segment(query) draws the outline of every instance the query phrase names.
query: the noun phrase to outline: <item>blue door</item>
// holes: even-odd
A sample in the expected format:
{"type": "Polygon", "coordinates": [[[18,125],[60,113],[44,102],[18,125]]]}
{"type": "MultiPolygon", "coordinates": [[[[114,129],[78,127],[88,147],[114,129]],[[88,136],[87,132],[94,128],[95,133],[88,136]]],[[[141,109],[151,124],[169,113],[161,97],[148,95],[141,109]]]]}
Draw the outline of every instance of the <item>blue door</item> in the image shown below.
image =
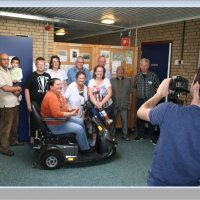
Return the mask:
{"type": "Polygon", "coordinates": [[[160,80],[161,81],[169,76],[170,68],[171,49],[171,43],[169,42],[165,43],[143,43],[142,46],[142,58],[148,58],[150,61],[150,66],[149,70],[155,72],[158,76],[160,80]]]}
{"type": "MultiPolygon", "coordinates": [[[[23,87],[26,80],[28,76],[32,71],[32,62],[33,64],[32,57],[32,38],[26,37],[18,37],[4,36],[0,36],[0,53],[6,53],[10,56],[15,56],[19,57],[21,62],[20,67],[21,67],[23,72],[22,87],[23,87]]],[[[24,88],[23,89],[22,96],[22,100],[20,104],[19,117],[19,127],[18,129],[19,141],[28,141],[29,139],[29,114],[27,110],[25,98],[24,93],[24,88]]]]}

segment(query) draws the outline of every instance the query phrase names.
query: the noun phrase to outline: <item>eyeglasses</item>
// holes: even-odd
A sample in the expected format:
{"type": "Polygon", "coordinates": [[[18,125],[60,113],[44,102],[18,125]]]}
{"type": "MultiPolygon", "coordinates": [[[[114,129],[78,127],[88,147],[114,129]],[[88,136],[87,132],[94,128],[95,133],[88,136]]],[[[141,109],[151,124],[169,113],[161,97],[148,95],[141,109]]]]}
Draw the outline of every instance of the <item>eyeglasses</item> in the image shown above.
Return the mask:
{"type": "Polygon", "coordinates": [[[79,63],[85,63],[83,62],[76,62],[79,63]]]}

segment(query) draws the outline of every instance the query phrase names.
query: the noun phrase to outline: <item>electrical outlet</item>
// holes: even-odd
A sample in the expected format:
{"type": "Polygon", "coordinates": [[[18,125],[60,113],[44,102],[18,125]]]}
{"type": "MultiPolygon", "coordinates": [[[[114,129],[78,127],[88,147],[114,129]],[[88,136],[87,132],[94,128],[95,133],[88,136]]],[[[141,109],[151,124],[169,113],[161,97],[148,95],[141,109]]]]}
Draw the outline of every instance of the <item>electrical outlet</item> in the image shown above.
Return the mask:
{"type": "Polygon", "coordinates": [[[183,60],[175,60],[175,65],[182,65],[183,64],[183,60]]]}
{"type": "Polygon", "coordinates": [[[179,60],[175,60],[175,65],[179,65],[179,60]]]}

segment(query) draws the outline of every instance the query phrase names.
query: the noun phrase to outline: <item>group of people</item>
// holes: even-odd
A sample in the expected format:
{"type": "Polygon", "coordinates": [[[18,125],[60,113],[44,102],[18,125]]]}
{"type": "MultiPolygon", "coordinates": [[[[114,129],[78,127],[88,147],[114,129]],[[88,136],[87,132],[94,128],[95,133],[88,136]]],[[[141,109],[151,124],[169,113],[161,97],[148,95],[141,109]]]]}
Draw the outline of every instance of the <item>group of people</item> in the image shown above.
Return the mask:
{"type": "MultiPolygon", "coordinates": [[[[49,69],[45,72],[45,59],[41,57],[36,58],[35,66],[37,71],[32,72],[25,82],[25,97],[28,110],[30,113],[30,143],[34,144],[34,138],[38,127],[32,112],[31,101],[36,102],[41,109],[41,115],[44,117],[66,117],[66,123],[56,122],[49,122],[47,124],[54,134],[59,134],[64,132],[68,133],[73,132],[77,135],[76,138],[79,144],[81,150],[90,150],[96,143],[97,128],[94,124],[90,124],[89,131],[94,137],[89,146],[86,136],[85,128],[83,122],[85,114],[83,107],[86,101],[90,100],[96,111],[103,111],[111,119],[110,128],[111,133],[116,136],[116,120],[118,113],[120,113],[122,122],[122,138],[126,141],[130,141],[128,131],[127,114],[131,107],[132,99],[132,87],[130,79],[124,76],[124,67],[118,65],[116,72],[116,77],[112,79],[109,70],[105,68],[106,60],[105,56],[99,56],[96,67],[90,72],[84,65],[84,58],[81,56],[77,57],[74,67],[70,68],[67,73],[61,68],[61,63],[60,59],[57,55],[53,55],[50,60],[49,69]]],[[[6,54],[1,54],[0,65],[1,72],[0,76],[1,86],[1,97],[6,96],[2,102],[1,111],[1,125],[3,129],[1,136],[1,147],[0,152],[6,155],[14,155],[14,152],[8,146],[14,144],[21,145],[17,137],[17,128],[19,120],[18,111],[21,98],[21,81],[23,77],[22,69],[20,67],[20,59],[17,57],[12,58],[11,62],[12,66],[11,70],[8,69],[9,61],[9,56],[6,54]],[[15,114],[10,113],[15,120],[9,120],[9,127],[5,126],[4,114],[10,108],[15,108],[15,114]],[[12,98],[16,100],[11,103],[7,98],[12,98]]],[[[136,76],[134,84],[134,88],[138,91],[139,96],[137,101],[139,105],[154,94],[159,84],[159,81],[156,75],[148,72],[149,64],[149,59],[142,59],[140,62],[140,71],[136,76]]],[[[144,133],[145,121],[138,120],[137,125],[138,135],[135,140],[141,139],[144,133]]]]}
{"type": "MultiPolygon", "coordinates": [[[[115,136],[115,126],[117,113],[120,113],[122,121],[122,138],[126,141],[130,141],[127,124],[127,112],[131,108],[132,98],[131,92],[134,87],[137,98],[137,135],[135,139],[137,141],[145,139],[147,127],[152,139],[155,137],[155,125],[160,126],[160,136],[154,151],[152,164],[149,173],[147,184],[151,186],[172,185],[199,185],[200,175],[199,161],[200,122],[200,69],[196,75],[191,86],[191,92],[193,98],[190,106],[181,106],[171,103],[159,103],[161,99],[169,94],[169,87],[170,79],[166,79],[160,84],[158,77],[152,72],[149,71],[149,60],[144,58],[140,60],[140,71],[135,75],[133,88],[129,79],[124,76],[124,68],[121,66],[117,67],[115,78],[110,78],[109,72],[105,70],[106,58],[101,55],[98,59],[98,63],[92,72],[83,67],[84,63],[84,58],[79,56],[75,62],[75,66],[69,69],[67,75],[60,67],[61,63],[58,56],[52,56],[50,62],[49,70],[45,72],[45,59],[39,56],[35,61],[36,69],[27,79],[25,85],[25,96],[27,107],[30,112],[30,118],[31,142],[33,142],[37,125],[32,115],[31,101],[35,101],[40,107],[42,117],[63,117],[67,120],[63,122],[48,122],[47,125],[53,134],[71,133],[72,132],[76,134],[76,139],[83,153],[91,152],[94,145],[95,147],[97,129],[91,124],[91,132],[93,135],[93,140],[91,144],[88,143],[84,121],[84,112],[83,105],[89,99],[97,111],[105,111],[108,116],[115,122],[110,125],[110,132],[115,136]]],[[[8,68],[9,62],[9,56],[4,53],[0,55],[0,148],[0,152],[9,156],[13,156],[14,152],[8,147],[12,145],[20,145],[17,134],[17,128],[19,119],[18,112],[19,106],[21,99],[20,94],[22,90],[21,81],[23,74],[19,67],[20,62],[19,58],[15,57],[11,60],[12,66],[11,72],[8,68]]]]}

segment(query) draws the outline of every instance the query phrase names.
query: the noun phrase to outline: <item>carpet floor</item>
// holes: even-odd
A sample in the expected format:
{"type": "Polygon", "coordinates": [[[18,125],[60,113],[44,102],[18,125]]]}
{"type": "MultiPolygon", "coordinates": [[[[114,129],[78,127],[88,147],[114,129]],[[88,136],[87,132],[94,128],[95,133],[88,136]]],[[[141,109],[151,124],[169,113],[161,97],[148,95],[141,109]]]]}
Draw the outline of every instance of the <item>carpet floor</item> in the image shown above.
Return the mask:
{"type": "Polygon", "coordinates": [[[33,151],[28,143],[23,146],[10,147],[15,152],[15,156],[10,157],[0,154],[0,186],[87,186],[91,187],[100,186],[126,186],[124,187],[133,186],[145,186],[149,167],[150,167],[152,157],[152,153],[154,148],[153,144],[147,139],[137,142],[133,141],[133,133],[131,136],[131,141],[129,142],[122,140],[120,132],[118,132],[117,137],[119,143],[117,147],[117,153],[112,159],[90,164],[66,165],[62,168],[57,170],[45,170],[34,166],[33,161],[33,151]]]}

